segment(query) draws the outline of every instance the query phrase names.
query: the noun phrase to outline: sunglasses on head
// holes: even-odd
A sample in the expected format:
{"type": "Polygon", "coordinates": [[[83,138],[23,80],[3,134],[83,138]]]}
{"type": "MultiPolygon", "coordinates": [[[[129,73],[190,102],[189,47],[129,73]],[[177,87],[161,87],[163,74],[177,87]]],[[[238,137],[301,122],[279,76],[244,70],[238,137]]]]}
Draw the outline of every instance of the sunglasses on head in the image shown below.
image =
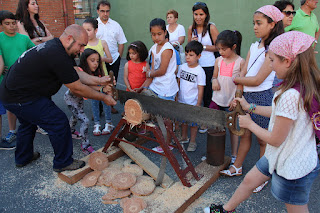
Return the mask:
{"type": "Polygon", "coordinates": [[[284,14],[288,17],[292,14],[294,17],[296,13],[296,11],[283,11],[281,12],[286,13],[284,14]]]}
{"type": "Polygon", "coordinates": [[[195,6],[199,6],[198,5],[202,6],[207,7],[206,3],[202,2],[197,2],[193,5],[195,6]]]}

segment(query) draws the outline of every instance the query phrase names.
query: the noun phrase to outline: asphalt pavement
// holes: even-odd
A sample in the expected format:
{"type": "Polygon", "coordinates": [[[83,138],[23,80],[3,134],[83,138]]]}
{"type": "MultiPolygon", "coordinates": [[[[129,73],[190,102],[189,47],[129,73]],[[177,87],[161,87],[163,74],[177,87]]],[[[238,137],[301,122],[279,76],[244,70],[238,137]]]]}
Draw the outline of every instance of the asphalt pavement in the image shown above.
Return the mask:
{"type": "MultiPolygon", "coordinates": [[[[15,168],[14,157],[14,151],[8,151],[0,150],[0,212],[20,213],[29,212],[59,212],[63,213],[72,212],[100,212],[117,213],[123,211],[119,205],[106,205],[101,203],[101,197],[106,193],[106,189],[101,187],[85,188],[79,183],[72,185],[62,182],[52,170],[52,161],[54,154],[48,136],[37,133],[34,143],[35,150],[41,153],[40,159],[23,168],[15,168]]],[[[212,203],[225,203],[231,196],[243,179],[245,175],[237,177],[221,177],[213,184],[208,189],[203,195],[187,208],[186,213],[201,213],[202,209],[212,203]]],[[[254,194],[237,208],[237,212],[286,212],[284,204],[273,197],[270,191],[271,184],[268,184],[261,192],[254,194]]],[[[320,204],[320,176],[315,181],[312,188],[310,196],[309,207],[310,212],[315,213],[319,212],[320,204]]],[[[201,157],[205,155],[206,151],[206,134],[198,134],[197,139],[198,146],[197,151],[188,155],[194,165],[196,165],[201,162],[201,157]]],[[[259,156],[259,145],[254,137],[251,149],[244,163],[243,172],[245,174],[253,167],[259,156]]],[[[95,149],[103,147],[109,136],[92,136],[93,125],[92,121],[89,130],[89,138],[90,142],[95,149]]],[[[65,104],[63,97],[67,87],[63,86],[60,90],[53,98],[56,104],[69,116],[71,115],[65,104]]],[[[80,142],[74,139],[74,158],[78,159],[85,156],[80,149],[80,142]]],[[[112,120],[115,126],[121,118],[121,112],[123,112],[123,107],[119,102],[115,108],[119,110],[119,114],[112,115],[112,120]]],[[[123,68],[125,61],[122,59],[118,85],[119,89],[124,89],[123,77],[123,68]]],[[[146,153],[151,160],[159,166],[162,158],[154,154],[146,153]]],[[[167,174],[176,181],[180,181],[170,165],[166,169],[167,174]]],[[[86,100],[85,105],[85,111],[90,120],[92,116],[90,103],[86,100]]],[[[3,116],[3,135],[7,134],[8,129],[6,116],[3,116]]],[[[226,148],[226,155],[230,155],[230,141],[227,135],[226,148]]],[[[150,142],[149,147],[157,146],[155,143],[150,142]]]]}

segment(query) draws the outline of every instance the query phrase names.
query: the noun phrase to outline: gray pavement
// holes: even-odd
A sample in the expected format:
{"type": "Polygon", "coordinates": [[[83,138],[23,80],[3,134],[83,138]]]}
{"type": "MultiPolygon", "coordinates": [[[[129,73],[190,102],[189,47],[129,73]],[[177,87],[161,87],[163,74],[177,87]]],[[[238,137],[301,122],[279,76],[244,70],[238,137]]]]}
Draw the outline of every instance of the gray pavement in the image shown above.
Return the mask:
{"type": "MultiPolygon", "coordinates": [[[[34,143],[35,149],[41,153],[40,159],[23,168],[19,169],[15,168],[14,157],[14,151],[0,151],[0,212],[20,213],[23,212],[61,212],[65,213],[70,212],[104,212],[117,213],[122,211],[120,205],[106,205],[101,203],[101,198],[105,193],[105,188],[100,187],[84,188],[79,182],[73,185],[69,185],[58,179],[57,175],[52,169],[53,150],[50,143],[48,136],[37,134],[34,143]]],[[[244,176],[228,178],[221,177],[198,199],[186,210],[187,213],[202,212],[203,207],[208,206],[211,202],[220,203],[225,203],[232,195],[244,177],[244,176]]],[[[237,212],[286,212],[284,204],[278,201],[271,195],[270,190],[271,184],[268,184],[261,192],[254,194],[237,208],[237,212]]],[[[194,165],[201,163],[201,157],[206,153],[206,134],[197,134],[198,150],[194,153],[188,154],[194,165]]],[[[318,177],[315,182],[312,188],[309,205],[310,212],[314,213],[319,212],[320,203],[319,199],[320,195],[320,177],[318,177]]],[[[252,168],[258,159],[259,147],[255,138],[252,143],[252,147],[244,163],[243,171],[246,173],[252,168]]],[[[92,135],[93,125],[90,125],[89,134],[89,139],[95,150],[103,147],[109,136],[102,136],[96,137],[92,135]]],[[[63,100],[63,96],[67,87],[63,87],[53,98],[56,104],[69,116],[71,115],[63,100]]],[[[79,141],[74,140],[74,158],[78,159],[85,156],[81,151],[79,141]]],[[[123,110],[123,106],[119,104],[115,107],[121,112],[112,116],[113,122],[116,126],[121,117],[120,114],[123,110]]],[[[124,90],[124,85],[122,80],[124,60],[121,64],[118,87],[124,90]]],[[[159,156],[149,153],[145,153],[153,162],[159,165],[161,160],[159,156]]],[[[166,173],[177,182],[179,180],[170,165],[167,168],[166,173]]],[[[85,111],[88,117],[92,117],[90,102],[86,101],[85,106],[85,111]]],[[[8,132],[6,115],[3,119],[3,136],[8,132]]],[[[228,136],[227,135],[226,150],[226,155],[230,155],[230,145],[228,136]]],[[[151,142],[147,145],[151,147],[157,145],[151,142]]]]}

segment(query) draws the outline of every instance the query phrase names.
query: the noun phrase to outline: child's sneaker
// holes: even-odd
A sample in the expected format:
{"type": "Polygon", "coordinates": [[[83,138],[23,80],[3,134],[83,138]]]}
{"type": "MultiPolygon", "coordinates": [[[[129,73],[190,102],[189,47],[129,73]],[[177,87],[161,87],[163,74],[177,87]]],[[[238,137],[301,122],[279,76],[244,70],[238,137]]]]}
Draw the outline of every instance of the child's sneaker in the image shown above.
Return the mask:
{"type": "Polygon", "coordinates": [[[105,127],[102,131],[102,135],[106,135],[111,133],[114,128],[115,127],[111,124],[113,123],[107,123],[106,122],[105,127]]]}
{"type": "Polygon", "coordinates": [[[11,150],[16,148],[16,143],[14,142],[8,143],[10,142],[8,142],[4,139],[3,138],[0,142],[0,150],[11,150]]]}
{"type": "MultiPolygon", "coordinates": [[[[157,146],[157,147],[152,148],[152,150],[157,152],[162,153],[164,152],[161,146],[157,146]]],[[[169,149],[171,150],[175,147],[170,146],[169,145],[169,149]]]]}
{"type": "Polygon", "coordinates": [[[72,133],[72,138],[75,139],[81,139],[82,137],[80,133],[78,131],[74,130],[72,133]]]}
{"type": "Polygon", "coordinates": [[[189,142],[189,138],[185,139],[181,139],[180,142],[179,140],[180,144],[184,144],[189,142]]]}
{"type": "Polygon", "coordinates": [[[194,143],[190,142],[188,147],[187,150],[188,152],[192,152],[196,151],[197,145],[198,144],[194,143]]]}
{"type": "Polygon", "coordinates": [[[16,133],[10,132],[9,132],[5,139],[8,143],[10,143],[16,139],[16,133]]]}
{"type": "Polygon", "coordinates": [[[43,129],[38,126],[38,129],[35,131],[37,132],[44,135],[48,135],[48,132],[47,132],[43,129]]]}
{"type": "Polygon", "coordinates": [[[222,205],[219,205],[211,204],[210,207],[207,207],[203,209],[204,213],[235,213],[235,210],[229,211],[224,210],[222,205]]]}
{"type": "Polygon", "coordinates": [[[202,133],[206,133],[208,129],[207,128],[202,126],[202,127],[199,128],[199,133],[204,134],[202,133]]]}
{"type": "Polygon", "coordinates": [[[99,124],[95,124],[94,126],[93,135],[96,136],[100,136],[101,134],[101,130],[100,132],[101,125],[99,124]]]}
{"type": "Polygon", "coordinates": [[[84,154],[88,155],[94,152],[95,152],[95,151],[91,145],[90,144],[86,146],[82,145],[81,144],[81,148],[84,154]]]}

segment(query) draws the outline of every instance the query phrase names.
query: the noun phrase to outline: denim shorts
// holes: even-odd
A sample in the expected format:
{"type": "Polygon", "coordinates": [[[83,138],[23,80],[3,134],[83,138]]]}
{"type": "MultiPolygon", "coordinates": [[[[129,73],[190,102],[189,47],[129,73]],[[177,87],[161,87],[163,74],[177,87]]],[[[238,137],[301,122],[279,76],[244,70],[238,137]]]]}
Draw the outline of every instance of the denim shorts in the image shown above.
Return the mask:
{"type": "Polygon", "coordinates": [[[162,96],[158,94],[152,90],[150,88],[151,91],[155,93],[158,97],[159,98],[165,100],[175,101],[175,99],[176,95],[170,96],[162,96]]]}
{"type": "Polygon", "coordinates": [[[272,178],[271,181],[272,185],[271,190],[272,195],[278,200],[288,204],[295,205],[304,205],[308,203],[312,184],[318,175],[320,170],[319,161],[318,161],[317,165],[314,170],[305,176],[301,178],[293,180],[288,180],[280,176],[275,172],[271,174],[269,172],[269,164],[267,159],[264,155],[256,164],[256,166],[260,172],[267,176],[272,178]]]}
{"type": "Polygon", "coordinates": [[[6,110],[3,105],[1,101],[0,102],[0,115],[2,115],[6,114],[6,110]]]}

